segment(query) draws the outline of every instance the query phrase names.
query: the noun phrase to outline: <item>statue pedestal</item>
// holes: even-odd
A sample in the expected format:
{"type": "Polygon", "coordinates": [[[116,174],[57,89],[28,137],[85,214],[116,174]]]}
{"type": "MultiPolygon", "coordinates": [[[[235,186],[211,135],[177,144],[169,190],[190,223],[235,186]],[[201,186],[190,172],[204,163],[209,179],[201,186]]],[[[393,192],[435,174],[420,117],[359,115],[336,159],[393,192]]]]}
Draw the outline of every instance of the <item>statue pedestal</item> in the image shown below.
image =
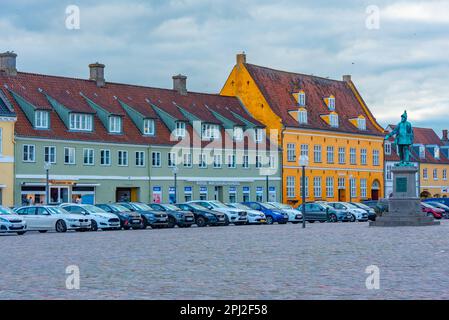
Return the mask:
{"type": "Polygon", "coordinates": [[[388,227],[403,226],[424,226],[439,225],[440,221],[435,221],[433,217],[426,216],[428,215],[422,212],[420,201],[416,194],[416,174],[418,170],[415,166],[396,166],[392,168],[392,172],[394,181],[393,191],[393,195],[389,200],[389,212],[383,213],[382,217],[378,217],[375,222],[370,222],[370,226],[388,227]]]}

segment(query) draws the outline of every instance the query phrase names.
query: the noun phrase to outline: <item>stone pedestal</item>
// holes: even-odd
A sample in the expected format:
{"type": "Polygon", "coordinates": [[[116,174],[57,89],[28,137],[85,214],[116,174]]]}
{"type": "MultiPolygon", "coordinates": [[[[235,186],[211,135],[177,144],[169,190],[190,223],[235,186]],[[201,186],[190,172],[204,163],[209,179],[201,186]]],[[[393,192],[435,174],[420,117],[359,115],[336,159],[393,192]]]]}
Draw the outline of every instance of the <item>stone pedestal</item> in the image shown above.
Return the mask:
{"type": "Polygon", "coordinates": [[[416,174],[418,170],[415,166],[396,166],[392,168],[392,172],[394,181],[393,191],[393,195],[389,200],[389,212],[383,213],[382,217],[378,217],[375,222],[370,222],[370,226],[394,227],[395,226],[424,226],[439,225],[440,221],[435,221],[433,217],[429,217],[426,213],[423,213],[421,209],[420,198],[417,197],[416,190],[416,174]]]}

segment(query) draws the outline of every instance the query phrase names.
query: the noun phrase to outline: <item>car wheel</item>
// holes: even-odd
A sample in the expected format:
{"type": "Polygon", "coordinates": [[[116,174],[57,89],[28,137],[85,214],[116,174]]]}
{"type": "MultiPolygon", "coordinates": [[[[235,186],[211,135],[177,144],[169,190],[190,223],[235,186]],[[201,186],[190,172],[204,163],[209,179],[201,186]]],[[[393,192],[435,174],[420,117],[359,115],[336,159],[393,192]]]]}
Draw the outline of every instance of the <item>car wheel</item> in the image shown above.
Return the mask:
{"type": "Polygon", "coordinates": [[[96,221],[95,220],[91,220],[91,231],[98,231],[98,226],[96,221]]]}
{"type": "Polygon", "coordinates": [[[22,232],[17,232],[18,235],[23,235],[27,232],[25,231],[20,231],[22,232]]]}
{"type": "Polygon", "coordinates": [[[335,214],[331,214],[330,217],[329,221],[335,223],[338,221],[337,216],[335,214]]]}
{"type": "Polygon", "coordinates": [[[357,218],[356,220],[355,214],[354,216],[353,214],[350,220],[350,222],[356,222],[357,218]]]}
{"type": "Polygon", "coordinates": [[[196,223],[198,227],[205,227],[207,223],[206,219],[203,217],[201,216],[197,218],[196,223]]]}
{"type": "Polygon", "coordinates": [[[314,223],[316,221],[314,220],[308,220],[309,223],[314,223]]]}
{"type": "Polygon", "coordinates": [[[46,233],[48,231],[46,230],[39,230],[40,233],[46,233]]]}
{"type": "Polygon", "coordinates": [[[58,220],[56,223],[55,228],[56,232],[61,233],[63,233],[67,231],[67,227],[65,221],[61,220],[58,220]]]}
{"type": "Polygon", "coordinates": [[[293,221],[290,223],[295,224],[301,223],[298,221],[293,221]]]}
{"type": "Polygon", "coordinates": [[[266,218],[266,222],[267,224],[272,225],[273,223],[273,218],[271,216],[267,216],[266,218]]]}
{"type": "Polygon", "coordinates": [[[124,226],[123,229],[125,230],[129,230],[132,228],[128,226],[124,226]]]}
{"type": "Polygon", "coordinates": [[[176,220],[172,217],[171,216],[168,220],[168,224],[167,227],[170,228],[174,228],[176,224],[176,220]]]}
{"type": "Polygon", "coordinates": [[[229,226],[230,222],[228,217],[229,216],[225,215],[225,221],[224,226],[229,226]]]}

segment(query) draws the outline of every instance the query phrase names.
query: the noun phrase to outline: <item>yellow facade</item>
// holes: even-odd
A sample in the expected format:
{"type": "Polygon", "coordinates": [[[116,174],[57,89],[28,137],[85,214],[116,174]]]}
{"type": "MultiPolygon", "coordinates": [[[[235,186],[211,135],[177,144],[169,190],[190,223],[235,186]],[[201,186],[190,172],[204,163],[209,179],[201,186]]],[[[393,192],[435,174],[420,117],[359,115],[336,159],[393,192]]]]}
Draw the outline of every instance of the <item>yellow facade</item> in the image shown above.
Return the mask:
{"type": "Polygon", "coordinates": [[[431,198],[449,197],[449,182],[448,178],[449,170],[449,164],[442,164],[420,163],[420,196],[424,198],[433,197],[431,198]]]}
{"type": "Polygon", "coordinates": [[[7,117],[0,117],[0,144],[1,142],[0,151],[0,203],[4,206],[14,206],[13,200],[14,190],[13,191],[14,183],[14,130],[15,118],[7,117]]]}
{"type": "MultiPolygon", "coordinates": [[[[309,166],[306,171],[308,191],[307,201],[321,200],[328,201],[359,201],[363,199],[377,199],[383,197],[384,183],[383,172],[384,168],[383,137],[359,134],[343,133],[332,131],[292,128],[285,128],[280,117],[270,107],[262,92],[249,73],[245,66],[246,59],[243,54],[237,56],[237,62],[226,82],[221,92],[222,95],[231,96],[237,96],[253,117],[265,124],[269,130],[277,130],[278,141],[283,149],[283,202],[293,204],[301,203],[300,183],[302,174],[302,170],[298,163],[301,152],[301,144],[308,145],[309,166]],[[288,152],[288,144],[294,144],[295,156],[294,161],[289,161],[288,152]],[[315,161],[314,146],[321,146],[321,161],[315,161]],[[345,148],[345,163],[339,163],[339,147],[345,148]],[[350,162],[350,148],[356,148],[355,164],[350,162]],[[333,147],[333,161],[328,161],[327,152],[328,147],[333,147]],[[352,175],[356,193],[351,195],[349,180],[352,175]],[[361,149],[366,149],[366,164],[361,164],[361,149]],[[373,153],[375,149],[378,153],[378,164],[373,165],[373,153]],[[366,185],[362,191],[361,184],[366,185]],[[317,186],[313,188],[316,181],[317,186]],[[326,182],[330,185],[327,188],[326,182]]],[[[351,85],[352,90],[362,109],[366,110],[367,108],[356,89],[351,85]]],[[[370,117],[379,132],[384,130],[370,117]]],[[[297,120],[297,112],[290,112],[291,116],[297,120]]]]}

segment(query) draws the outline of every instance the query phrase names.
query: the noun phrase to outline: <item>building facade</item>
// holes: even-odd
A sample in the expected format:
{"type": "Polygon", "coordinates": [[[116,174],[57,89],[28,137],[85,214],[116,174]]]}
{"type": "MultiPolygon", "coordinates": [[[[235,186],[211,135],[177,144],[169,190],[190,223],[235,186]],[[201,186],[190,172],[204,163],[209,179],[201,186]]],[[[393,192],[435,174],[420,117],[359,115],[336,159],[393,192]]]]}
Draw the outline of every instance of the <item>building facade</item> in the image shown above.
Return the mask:
{"type": "MultiPolygon", "coordinates": [[[[0,91],[16,110],[17,116],[14,151],[16,159],[14,174],[15,181],[14,204],[79,202],[94,203],[122,201],[163,202],[177,202],[198,199],[215,199],[227,202],[250,200],[281,200],[280,149],[266,137],[264,125],[249,115],[236,98],[187,91],[186,76],[173,76],[173,89],[162,89],[105,82],[103,64],[90,64],[90,80],[85,80],[17,72],[7,75],[0,74],[0,91]],[[47,169],[49,187],[47,196],[47,169]]],[[[9,64],[15,64],[15,57],[9,64]]]]}
{"type": "Polygon", "coordinates": [[[342,81],[333,80],[312,76],[275,70],[246,63],[246,55],[238,54],[236,63],[221,92],[225,96],[237,96],[255,119],[266,125],[282,147],[283,153],[283,199],[290,204],[301,203],[301,182],[302,168],[299,163],[300,156],[307,156],[309,161],[306,170],[306,200],[349,201],[358,201],[368,199],[377,199],[383,197],[384,187],[383,173],[384,169],[383,136],[384,130],[379,125],[366,105],[351,80],[350,76],[344,76],[342,81]]]}

